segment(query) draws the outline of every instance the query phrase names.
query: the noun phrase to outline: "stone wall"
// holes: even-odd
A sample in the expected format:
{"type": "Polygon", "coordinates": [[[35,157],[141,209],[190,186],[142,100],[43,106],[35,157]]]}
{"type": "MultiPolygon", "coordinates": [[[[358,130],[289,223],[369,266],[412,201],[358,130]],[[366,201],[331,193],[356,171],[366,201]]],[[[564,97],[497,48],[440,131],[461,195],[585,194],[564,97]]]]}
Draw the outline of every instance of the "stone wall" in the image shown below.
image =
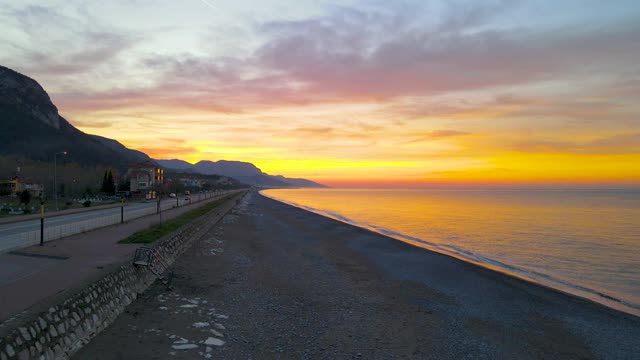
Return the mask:
{"type": "MultiPolygon", "coordinates": [[[[135,267],[131,261],[117,269],[58,304],[39,314],[23,320],[19,325],[0,339],[0,360],[19,359],[67,359],[97,334],[111,324],[137,296],[149,287],[157,278],[147,267],[135,267]]],[[[201,238],[239,199],[241,195],[236,195],[234,199],[213,210],[205,215],[156,242],[155,248],[165,259],[171,265],[180,254],[190,247],[195,240],[201,238]]]]}

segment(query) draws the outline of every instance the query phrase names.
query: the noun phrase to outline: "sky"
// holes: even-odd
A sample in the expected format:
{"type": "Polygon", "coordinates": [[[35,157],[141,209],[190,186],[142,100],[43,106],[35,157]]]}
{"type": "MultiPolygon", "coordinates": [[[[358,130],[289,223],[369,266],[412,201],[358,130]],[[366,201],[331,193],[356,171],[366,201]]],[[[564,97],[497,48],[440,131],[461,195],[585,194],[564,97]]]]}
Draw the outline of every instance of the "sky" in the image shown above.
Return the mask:
{"type": "Polygon", "coordinates": [[[158,159],[180,158],[191,162],[226,159],[252,162],[267,173],[312,179],[334,186],[532,185],[593,186],[640,186],[640,5],[639,1],[562,0],[509,1],[373,0],[261,0],[113,0],[101,2],[82,0],[0,1],[0,63],[35,79],[47,90],[63,117],[85,132],[109,137],[158,159]]]}

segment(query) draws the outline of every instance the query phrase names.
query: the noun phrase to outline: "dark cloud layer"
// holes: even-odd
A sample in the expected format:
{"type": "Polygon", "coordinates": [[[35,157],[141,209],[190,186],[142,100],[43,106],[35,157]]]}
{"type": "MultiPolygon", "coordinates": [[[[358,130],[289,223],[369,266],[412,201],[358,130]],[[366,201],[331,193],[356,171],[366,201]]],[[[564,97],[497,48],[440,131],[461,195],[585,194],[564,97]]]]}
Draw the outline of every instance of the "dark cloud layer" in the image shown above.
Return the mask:
{"type": "MultiPolygon", "coordinates": [[[[257,30],[268,38],[263,45],[247,58],[197,56],[189,53],[178,55],[149,55],[140,62],[139,66],[160,75],[157,84],[150,87],[85,94],[62,94],[62,101],[73,98],[77,107],[108,108],[139,103],[188,107],[221,112],[240,112],[250,108],[327,103],[363,102],[381,102],[406,96],[434,96],[454,92],[516,86],[543,81],[558,81],[576,76],[604,73],[611,75],[638,74],[640,23],[607,24],[599,27],[572,27],[538,32],[525,28],[502,30],[485,29],[469,32],[470,27],[484,24],[493,16],[499,16],[501,7],[495,5],[477,6],[446,19],[439,27],[426,29],[399,23],[398,16],[350,9],[328,16],[295,21],[272,22],[261,25],[257,30]]],[[[98,43],[85,54],[72,53],[43,67],[63,71],[66,66],[80,70],[110,58],[135,43],[134,39],[111,34],[105,37],[106,41],[97,41],[98,34],[88,34],[85,42],[98,43]]]]}
{"type": "Polygon", "coordinates": [[[8,5],[1,13],[6,17],[12,19],[23,33],[32,40],[27,46],[12,43],[13,47],[19,50],[20,55],[19,70],[35,77],[58,77],[76,75],[85,75],[106,64],[113,64],[114,59],[131,49],[143,39],[142,35],[128,32],[98,23],[91,18],[79,8],[85,17],[72,17],[61,13],[53,7],[38,6],[13,7],[8,5]],[[63,39],[56,37],[63,35],[63,39]]]}

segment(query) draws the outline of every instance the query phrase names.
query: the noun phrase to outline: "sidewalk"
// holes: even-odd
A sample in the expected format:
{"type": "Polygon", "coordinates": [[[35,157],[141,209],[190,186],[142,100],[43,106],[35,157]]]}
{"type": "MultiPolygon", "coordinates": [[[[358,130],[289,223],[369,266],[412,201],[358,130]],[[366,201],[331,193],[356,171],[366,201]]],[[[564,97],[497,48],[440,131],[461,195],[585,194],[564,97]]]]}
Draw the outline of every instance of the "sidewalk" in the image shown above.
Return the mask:
{"type": "MultiPolygon", "coordinates": [[[[0,333],[4,326],[10,327],[10,320],[17,316],[23,315],[26,309],[38,312],[54,299],[102,276],[129,259],[139,244],[118,244],[117,242],[140,230],[144,229],[159,222],[158,215],[150,215],[121,224],[98,229],[87,233],[75,235],[62,239],[46,243],[44,247],[34,246],[15,252],[0,255],[0,318],[0,333]]],[[[220,198],[217,197],[190,205],[163,211],[162,218],[166,220],[173,218],[220,198]]],[[[229,201],[220,207],[219,214],[211,221],[218,221],[236,202],[229,201]]]]}

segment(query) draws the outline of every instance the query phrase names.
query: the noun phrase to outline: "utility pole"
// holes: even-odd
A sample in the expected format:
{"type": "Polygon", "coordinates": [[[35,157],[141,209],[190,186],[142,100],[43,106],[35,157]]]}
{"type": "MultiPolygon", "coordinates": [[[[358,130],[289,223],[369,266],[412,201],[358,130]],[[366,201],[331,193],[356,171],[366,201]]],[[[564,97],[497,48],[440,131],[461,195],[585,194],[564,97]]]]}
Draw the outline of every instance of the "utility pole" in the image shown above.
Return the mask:
{"type": "Polygon", "coordinates": [[[124,221],[124,196],[121,196],[121,223],[125,222],[124,221]]]}
{"type": "Polygon", "coordinates": [[[59,209],[58,205],[57,186],[57,155],[66,155],[68,151],[61,151],[63,152],[55,153],[54,156],[54,190],[55,206],[57,212],[59,209]]]}
{"type": "Polygon", "coordinates": [[[41,193],[40,200],[40,246],[44,246],[44,203],[45,199],[43,195],[41,193]]]}
{"type": "Polygon", "coordinates": [[[158,211],[160,222],[160,226],[162,223],[162,217],[161,200],[160,195],[158,195],[157,205],[158,207],[158,211]]]}

